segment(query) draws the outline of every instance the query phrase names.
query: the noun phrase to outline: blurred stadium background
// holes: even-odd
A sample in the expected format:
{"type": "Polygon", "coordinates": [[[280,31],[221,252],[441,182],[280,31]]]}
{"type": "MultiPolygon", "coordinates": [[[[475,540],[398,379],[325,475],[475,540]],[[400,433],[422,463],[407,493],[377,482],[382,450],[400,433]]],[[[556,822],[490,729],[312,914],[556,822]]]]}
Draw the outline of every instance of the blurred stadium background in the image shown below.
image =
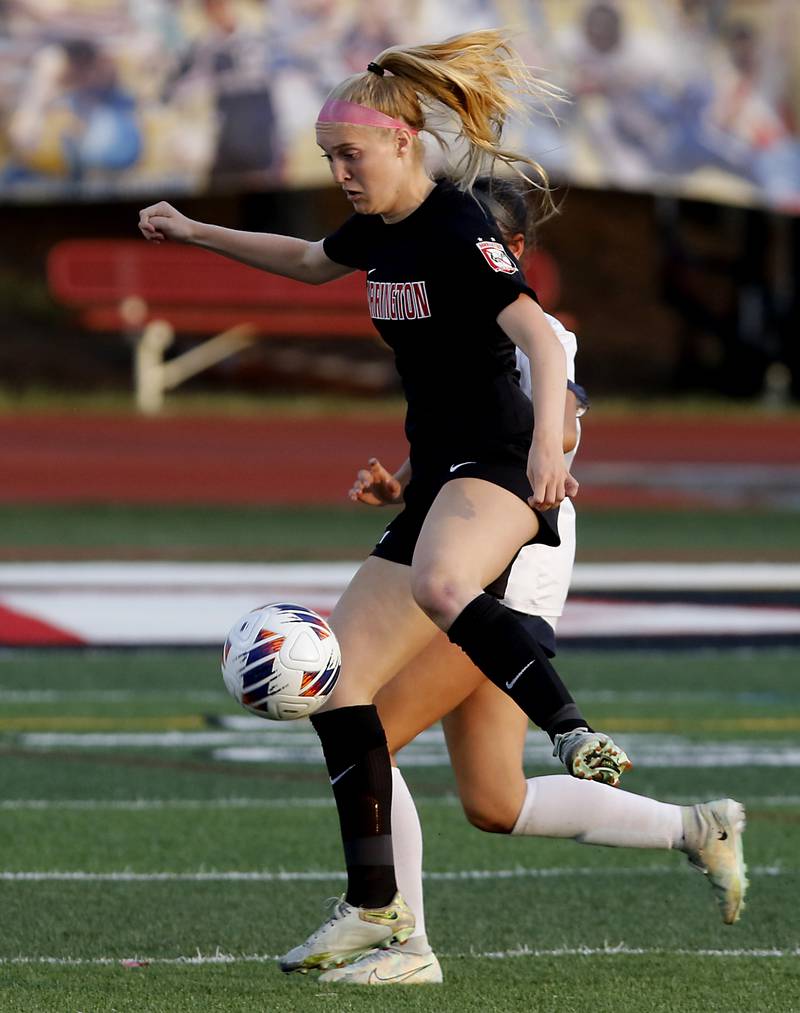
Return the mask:
{"type": "MultiPolygon", "coordinates": [[[[557,183],[562,212],[542,227],[529,271],[547,306],[579,333],[578,377],[593,399],[575,472],[581,483],[576,587],[563,621],[563,669],[598,719],[633,742],[639,761],[630,788],[677,799],[738,792],[749,805],[753,900],[741,927],[722,933],[673,866],[550,846],[508,850],[462,826],[437,731],[408,752],[430,846],[432,937],[441,940],[450,990],[444,997],[370,998],[371,1008],[519,1009],[537,980],[539,1008],[612,1010],[798,1010],[798,822],[800,599],[800,5],[793,0],[157,0],[4,0],[0,5],[0,550],[0,761],[2,765],[0,976],[11,1009],[249,1009],[268,990],[272,1009],[323,1009],[330,994],[258,966],[309,929],[318,893],[340,859],[317,749],[302,727],[267,729],[237,713],[217,679],[215,647],[237,614],[271,596],[328,608],[387,520],[386,514],[345,503],[354,470],[374,454],[391,466],[405,457],[399,388],[356,292],[306,300],[206,254],[156,262],[136,234],[137,209],[163,197],[195,219],[319,239],[347,214],[314,145],[313,120],[329,88],[392,44],[435,40],[470,28],[510,25],[527,61],[569,94],[570,102],[511,127],[515,142],[541,160],[557,183]],[[227,354],[158,399],[141,359],[143,334],[178,372],[205,341],[224,330],[227,354]],[[576,925],[553,927],[554,910],[603,909],[592,939],[576,925]],[[461,935],[445,928],[450,910],[466,912],[461,935]],[[467,917],[476,895],[483,907],[479,926],[467,917]],[[519,886],[530,891],[532,910],[519,911],[519,886]],[[147,985],[127,972],[152,964],[147,985]]],[[[531,770],[552,769],[535,735],[526,758],[531,770]]]]}

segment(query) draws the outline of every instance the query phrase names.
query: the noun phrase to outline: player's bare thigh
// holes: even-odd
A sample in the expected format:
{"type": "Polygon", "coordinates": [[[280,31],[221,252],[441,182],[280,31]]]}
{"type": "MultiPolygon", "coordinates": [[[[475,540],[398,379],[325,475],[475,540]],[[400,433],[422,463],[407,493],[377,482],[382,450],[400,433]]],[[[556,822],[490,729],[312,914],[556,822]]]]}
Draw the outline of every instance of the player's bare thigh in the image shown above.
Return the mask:
{"type": "Polygon", "coordinates": [[[460,649],[448,641],[446,635],[437,630],[436,637],[397,674],[379,690],[375,700],[386,734],[390,752],[394,755],[419,734],[430,727],[468,698],[475,689],[487,680],[460,649]]]}
{"type": "Polygon", "coordinates": [[[443,727],[461,801],[467,818],[478,828],[491,832],[509,833],[517,820],[527,792],[523,767],[524,747],[528,726],[528,718],[508,696],[487,680],[483,681],[464,702],[443,719],[443,727]]]}
{"type": "Polygon", "coordinates": [[[381,686],[389,680],[437,634],[437,628],[415,603],[410,590],[409,567],[370,555],[361,566],[334,608],[329,620],[339,642],[342,654],[342,670],[335,689],[324,706],[328,709],[371,703],[381,686]]]}
{"type": "Polygon", "coordinates": [[[537,516],[527,504],[508,490],[482,479],[466,478],[447,482],[440,491],[427,516],[415,548],[411,571],[411,588],[415,599],[423,610],[443,629],[447,629],[467,604],[502,572],[519,548],[537,534],[539,524],[537,516]]]}

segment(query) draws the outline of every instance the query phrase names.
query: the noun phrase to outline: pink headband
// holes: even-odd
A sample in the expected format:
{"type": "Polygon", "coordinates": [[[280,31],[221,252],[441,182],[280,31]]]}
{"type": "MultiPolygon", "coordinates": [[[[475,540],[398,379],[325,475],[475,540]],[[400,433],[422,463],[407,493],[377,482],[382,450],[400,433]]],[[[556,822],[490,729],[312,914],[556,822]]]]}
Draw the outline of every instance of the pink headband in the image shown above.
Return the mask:
{"type": "Polygon", "coordinates": [[[317,118],[317,123],[343,123],[393,129],[402,129],[407,130],[415,136],[419,131],[401,120],[393,118],[369,107],[360,104],[338,99],[329,99],[324,104],[317,118]]]}

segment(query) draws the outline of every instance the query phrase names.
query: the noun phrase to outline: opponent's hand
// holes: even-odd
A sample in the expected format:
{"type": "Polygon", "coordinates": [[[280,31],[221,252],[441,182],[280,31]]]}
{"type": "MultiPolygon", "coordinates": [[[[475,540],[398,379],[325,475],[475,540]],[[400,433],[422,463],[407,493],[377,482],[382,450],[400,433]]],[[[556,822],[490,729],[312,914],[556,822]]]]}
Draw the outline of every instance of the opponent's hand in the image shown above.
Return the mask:
{"type": "Polygon", "coordinates": [[[162,201],[140,211],[138,227],[144,238],[151,242],[158,243],[167,240],[184,243],[192,242],[196,228],[198,224],[181,213],[167,202],[162,201]]]}
{"type": "Polygon", "coordinates": [[[529,505],[539,510],[547,510],[559,505],[566,496],[573,497],[578,493],[579,485],[566,468],[563,455],[559,447],[547,448],[534,443],[529,454],[527,473],[534,494],[528,500],[529,505]]]}
{"type": "Polygon", "coordinates": [[[400,483],[377,459],[373,458],[369,460],[367,469],[360,469],[353,486],[348,494],[350,500],[373,506],[383,506],[399,504],[402,500],[403,489],[400,483]]]}

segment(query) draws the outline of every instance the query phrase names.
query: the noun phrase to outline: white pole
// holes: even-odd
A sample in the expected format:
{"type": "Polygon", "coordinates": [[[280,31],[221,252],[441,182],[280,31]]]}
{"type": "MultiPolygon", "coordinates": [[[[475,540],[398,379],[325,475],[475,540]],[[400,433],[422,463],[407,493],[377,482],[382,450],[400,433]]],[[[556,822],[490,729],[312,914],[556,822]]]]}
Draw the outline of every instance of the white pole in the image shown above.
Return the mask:
{"type": "Polygon", "coordinates": [[[147,324],[138,339],[135,350],[135,378],[136,402],[138,410],[144,414],[151,415],[156,414],[163,408],[165,387],[163,358],[165,351],[174,340],[174,330],[168,322],[163,320],[155,320],[147,324]]]}

